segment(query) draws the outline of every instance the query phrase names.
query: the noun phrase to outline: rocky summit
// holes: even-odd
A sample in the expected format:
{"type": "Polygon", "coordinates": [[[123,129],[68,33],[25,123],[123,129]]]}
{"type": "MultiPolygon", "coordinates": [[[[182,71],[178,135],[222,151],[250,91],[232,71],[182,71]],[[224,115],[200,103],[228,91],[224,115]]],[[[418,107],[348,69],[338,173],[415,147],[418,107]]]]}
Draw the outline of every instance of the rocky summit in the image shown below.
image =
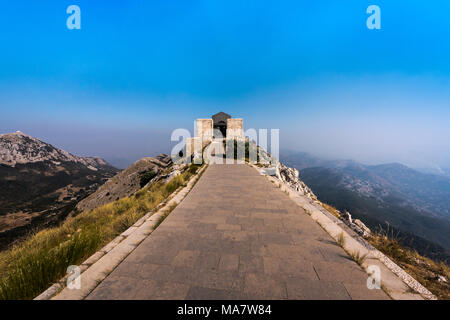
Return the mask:
{"type": "Polygon", "coordinates": [[[3,165],[14,167],[18,164],[26,164],[49,161],[56,165],[58,165],[63,162],[71,162],[80,164],[85,166],[89,169],[94,171],[111,167],[107,162],[100,158],[96,157],[85,157],[75,156],[64,150],[56,148],[51,145],[40,140],[32,137],[20,131],[14,133],[2,134],[0,136],[0,164],[5,164],[3,165]]]}
{"type": "Polygon", "coordinates": [[[93,209],[116,200],[129,196],[139,190],[148,183],[155,180],[164,178],[165,174],[169,174],[168,168],[173,163],[169,155],[161,154],[154,158],[149,157],[142,158],[134,163],[129,167],[110,179],[95,192],[77,204],[76,209],[80,211],[93,209]]]}

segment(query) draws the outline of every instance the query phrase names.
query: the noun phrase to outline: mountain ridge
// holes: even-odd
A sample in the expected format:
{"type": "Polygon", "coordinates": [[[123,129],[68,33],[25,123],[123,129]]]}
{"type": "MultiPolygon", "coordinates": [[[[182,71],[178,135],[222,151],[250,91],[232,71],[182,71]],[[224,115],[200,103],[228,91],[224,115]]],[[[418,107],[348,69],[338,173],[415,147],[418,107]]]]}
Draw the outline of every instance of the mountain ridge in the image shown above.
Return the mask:
{"type": "Polygon", "coordinates": [[[287,164],[300,170],[308,169],[318,167],[337,170],[344,176],[341,182],[346,188],[359,193],[379,199],[391,196],[395,198],[402,199],[404,203],[424,213],[450,219],[450,178],[443,176],[422,172],[396,162],[376,165],[367,165],[361,164],[352,160],[323,160],[314,157],[302,152],[282,156],[282,160],[287,164]]]}
{"type": "Polygon", "coordinates": [[[50,144],[19,131],[13,133],[0,134],[0,163],[9,166],[14,167],[18,164],[23,164],[48,161],[61,162],[59,161],[80,163],[93,170],[98,169],[97,166],[110,166],[106,161],[99,157],[87,157],[75,156],[64,150],[55,147],[50,144]]]}
{"type": "Polygon", "coordinates": [[[59,223],[72,211],[77,203],[95,191],[100,186],[120,171],[99,157],[85,157],[75,156],[64,150],[58,148],[22,132],[18,131],[14,133],[0,134],[0,141],[0,198],[0,248],[5,246],[31,231],[59,223]]]}
{"type": "Polygon", "coordinates": [[[281,159],[288,165],[299,169],[301,179],[310,187],[320,200],[333,206],[343,212],[347,210],[353,215],[375,230],[380,228],[393,230],[405,239],[403,244],[433,258],[449,261],[450,257],[450,179],[440,176],[425,174],[398,163],[392,163],[376,165],[365,165],[350,161],[337,161],[317,159],[304,153],[298,153],[295,155],[291,154],[281,159]]]}

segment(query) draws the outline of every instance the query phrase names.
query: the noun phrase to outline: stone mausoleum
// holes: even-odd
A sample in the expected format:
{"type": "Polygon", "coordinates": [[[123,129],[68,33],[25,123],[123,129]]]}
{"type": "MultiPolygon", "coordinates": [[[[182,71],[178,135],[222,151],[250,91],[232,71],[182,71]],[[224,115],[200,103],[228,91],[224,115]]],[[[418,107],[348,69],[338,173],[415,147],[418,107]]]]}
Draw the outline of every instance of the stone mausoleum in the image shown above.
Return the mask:
{"type": "Polygon", "coordinates": [[[244,137],[243,130],[243,118],[231,118],[230,115],[223,112],[220,112],[214,115],[213,115],[211,119],[196,119],[196,137],[202,138],[202,141],[210,141],[214,138],[219,138],[236,139],[244,137]]]}
{"type": "Polygon", "coordinates": [[[187,154],[191,154],[200,150],[207,144],[214,139],[220,138],[229,139],[244,139],[243,122],[243,118],[232,118],[230,115],[223,112],[219,112],[208,119],[196,119],[195,126],[195,137],[187,140],[186,143],[187,154]]]}

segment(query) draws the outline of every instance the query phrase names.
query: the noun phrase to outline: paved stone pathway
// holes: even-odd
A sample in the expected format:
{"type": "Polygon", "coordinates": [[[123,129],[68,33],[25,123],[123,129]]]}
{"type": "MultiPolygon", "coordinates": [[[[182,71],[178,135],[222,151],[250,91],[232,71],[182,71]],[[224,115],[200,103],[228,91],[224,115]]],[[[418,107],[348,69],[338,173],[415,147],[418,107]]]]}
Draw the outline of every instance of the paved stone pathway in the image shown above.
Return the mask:
{"type": "Polygon", "coordinates": [[[370,290],[366,288],[367,274],[336,244],[334,240],[285,194],[254,169],[246,165],[210,165],[190,193],[154,232],[145,239],[86,299],[389,299],[382,290],[370,290]]]}

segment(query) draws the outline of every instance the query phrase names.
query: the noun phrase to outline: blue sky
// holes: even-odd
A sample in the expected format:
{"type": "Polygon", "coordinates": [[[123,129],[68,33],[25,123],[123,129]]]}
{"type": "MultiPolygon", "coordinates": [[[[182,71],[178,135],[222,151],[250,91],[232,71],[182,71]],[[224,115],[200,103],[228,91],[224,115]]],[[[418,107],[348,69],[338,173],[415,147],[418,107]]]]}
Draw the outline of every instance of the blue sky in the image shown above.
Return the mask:
{"type": "Polygon", "coordinates": [[[232,0],[178,1],[93,1],[0,1],[0,133],[20,130],[79,155],[99,155],[117,164],[133,161],[140,157],[171,151],[170,132],[179,126],[193,130],[193,119],[223,111],[244,119],[246,128],[280,128],[281,148],[306,151],[323,157],[350,158],[366,163],[401,162],[415,167],[450,166],[450,25],[449,21],[450,1],[367,1],[357,0],[329,1],[236,1],[232,0]],[[71,3],[81,7],[82,30],[68,30],[66,9],[71,3]],[[374,3],[381,8],[381,30],[368,30],[366,8],[374,3]]]}

